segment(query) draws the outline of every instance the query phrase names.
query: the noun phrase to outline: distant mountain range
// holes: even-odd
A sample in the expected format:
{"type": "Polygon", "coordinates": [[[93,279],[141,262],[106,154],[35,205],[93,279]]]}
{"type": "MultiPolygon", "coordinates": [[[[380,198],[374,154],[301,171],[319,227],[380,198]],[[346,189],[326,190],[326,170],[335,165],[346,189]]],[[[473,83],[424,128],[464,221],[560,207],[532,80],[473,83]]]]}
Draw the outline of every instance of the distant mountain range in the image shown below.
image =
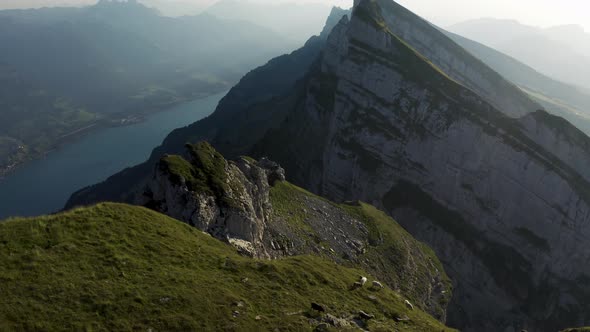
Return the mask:
{"type": "Polygon", "coordinates": [[[298,4],[296,3],[258,3],[246,0],[242,1],[236,0],[220,0],[204,11],[221,18],[245,20],[255,23],[273,30],[285,37],[289,39],[294,40],[302,44],[311,36],[319,33],[323,27],[326,19],[330,12],[331,6],[319,3],[298,4]]]}
{"type": "Polygon", "coordinates": [[[541,73],[521,62],[511,57],[482,44],[449,32],[445,32],[451,39],[477,57],[503,76],[519,86],[522,89],[528,93],[530,97],[534,99],[552,113],[563,117],[590,136],[590,91],[584,89],[549,77],[541,73]]]}
{"type": "Polygon", "coordinates": [[[481,19],[459,23],[448,28],[449,31],[484,44],[513,57],[529,65],[538,71],[559,80],[590,89],[590,33],[585,32],[582,27],[574,25],[558,26],[544,29],[523,25],[514,20],[481,19]]]}
{"type": "Polygon", "coordinates": [[[245,21],[220,19],[208,14],[175,18],[161,16],[154,10],[135,2],[117,2],[103,1],[94,6],[78,8],[53,8],[0,11],[0,81],[3,87],[0,96],[0,174],[25,160],[43,153],[83,129],[104,125],[131,116],[135,117],[168,107],[174,103],[226,90],[251,68],[261,65],[270,58],[291,50],[297,44],[268,29],[245,21]]]}

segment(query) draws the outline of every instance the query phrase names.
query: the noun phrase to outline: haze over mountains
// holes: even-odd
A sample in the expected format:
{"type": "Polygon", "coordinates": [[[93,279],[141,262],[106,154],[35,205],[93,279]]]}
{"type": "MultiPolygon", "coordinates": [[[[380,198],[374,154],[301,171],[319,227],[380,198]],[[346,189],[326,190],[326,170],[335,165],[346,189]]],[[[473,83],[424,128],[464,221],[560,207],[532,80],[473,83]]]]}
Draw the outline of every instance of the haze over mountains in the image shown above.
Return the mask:
{"type": "Polygon", "coordinates": [[[452,33],[444,32],[454,41],[484,62],[493,69],[517,85],[545,108],[549,112],[560,116],[566,119],[588,135],[590,134],[590,92],[580,87],[565,83],[542,74],[529,66],[509,56],[484,45],[452,33]]]}
{"type": "Polygon", "coordinates": [[[4,46],[0,59],[0,79],[4,87],[0,99],[0,172],[47,151],[84,128],[116,124],[168,107],[177,102],[211,94],[226,90],[251,68],[264,63],[269,58],[283,53],[298,45],[268,29],[245,21],[225,20],[206,14],[176,18],[163,17],[153,10],[133,2],[114,2],[104,1],[94,6],[78,8],[52,8],[29,10],[0,11],[0,42],[4,46]]]}
{"type": "Polygon", "coordinates": [[[246,20],[262,25],[279,33],[286,38],[294,40],[302,44],[311,36],[317,34],[322,28],[331,10],[331,6],[319,3],[309,4],[286,3],[282,4],[255,3],[250,1],[228,0],[220,0],[204,11],[221,18],[246,20]]]}
{"type": "Polygon", "coordinates": [[[513,57],[529,65],[540,72],[562,81],[579,86],[590,89],[590,35],[580,26],[574,25],[558,26],[542,29],[524,25],[512,20],[481,19],[464,22],[448,27],[450,31],[484,44],[513,57]]]}

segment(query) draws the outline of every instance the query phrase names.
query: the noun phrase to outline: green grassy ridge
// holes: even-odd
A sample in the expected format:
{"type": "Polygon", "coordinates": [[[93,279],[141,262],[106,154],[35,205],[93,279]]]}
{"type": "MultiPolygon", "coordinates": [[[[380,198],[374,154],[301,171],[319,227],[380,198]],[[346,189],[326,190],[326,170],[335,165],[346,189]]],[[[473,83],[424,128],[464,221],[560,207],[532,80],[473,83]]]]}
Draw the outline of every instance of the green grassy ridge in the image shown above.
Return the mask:
{"type": "Polygon", "coordinates": [[[311,301],[323,303],[333,315],[346,315],[363,310],[376,316],[367,327],[375,331],[439,331],[450,330],[430,316],[420,311],[407,309],[400,295],[388,289],[377,292],[366,288],[350,292],[349,287],[364,271],[340,266],[318,257],[302,256],[273,261],[262,261],[239,256],[234,249],[180,222],[144,208],[120,204],[105,203],[55,215],[25,219],[12,219],[0,224],[0,330],[90,330],[94,331],[131,330],[228,330],[235,331],[272,330],[277,327],[282,331],[303,331],[312,329],[308,316],[311,301]],[[394,318],[407,314],[411,321],[397,323],[394,318]],[[232,311],[240,311],[239,316],[232,318],[232,311]],[[369,300],[368,295],[376,296],[376,300],[369,300]]]}
{"type": "Polygon", "coordinates": [[[313,194],[301,188],[287,182],[278,182],[271,188],[270,197],[273,208],[274,218],[282,218],[286,220],[303,234],[313,233],[313,229],[306,223],[309,211],[301,209],[305,200],[316,199],[341,209],[350,216],[364,223],[369,231],[369,237],[367,245],[367,251],[361,258],[368,264],[359,266],[382,276],[381,280],[398,286],[400,293],[406,296],[415,304],[422,304],[427,302],[426,294],[429,294],[427,287],[431,284],[432,276],[440,273],[442,283],[446,293],[439,299],[439,303],[433,304],[427,309],[438,317],[443,317],[446,308],[451,298],[452,283],[446,274],[442,265],[431,248],[415,239],[394,220],[383,212],[372,206],[362,202],[346,204],[336,204],[324,198],[313,194]]]}

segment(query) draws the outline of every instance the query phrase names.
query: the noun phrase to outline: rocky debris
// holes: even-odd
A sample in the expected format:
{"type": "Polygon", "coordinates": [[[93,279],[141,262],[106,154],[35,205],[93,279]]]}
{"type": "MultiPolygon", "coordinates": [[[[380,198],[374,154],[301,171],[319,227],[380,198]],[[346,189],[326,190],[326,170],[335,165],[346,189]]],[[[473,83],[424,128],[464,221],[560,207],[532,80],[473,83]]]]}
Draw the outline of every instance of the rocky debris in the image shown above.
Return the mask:
{"type": "Polygon", "coordinates": [[[265,234],[265,244],[269,247],[275,247],[268,252],[273,258],[310,253],[316,253],[328,251],[330,256],[337,262],[356,260],[364,253],[369,231],[363,222],[351,216],[336,205],[328,204],[323,200],[310,196],[305,196],[299,200],[293,200],[293,204],[301,205],[305,211],[296,211],[292,213],[303,213],[305,223],[313,232],[308,232],[308,236],[301,236],[300,229],[294,229],[285,216],[274,219],[271,225],[269,225],[270,231],[265,234]],[[309,242],[310,237],[315,240],[309,242]]]}
{"type": "MultiPolygon", "coordinates": [[[[360,318],[362,314],[358,313],[345,316],[345,315],[338,317],[329,313],[325,313],[318,318],[312,319],[309,321],[311,325],[321,326],[321,328],[333,329],[338,330],[347,330],[354,327],[361,327],[366,325],[365,321],[372,318],[360,318]]],[[[372,316],[365,313],[363,317],[368,317],[372,316]]]]}
{"type": "Polygon", "coordinates": [[[326,314],[322,319],[327,323],[334,327],[339,328],[343,328],[350,327],[351,323],[347,320],[343,318],[339,318],[335,316],[330,314],[326,314]]]}
{"type": "Polygon", "coordinates": [[[233,238],[229,238],[228,237],[227,242],[236,248],[240,254],[246,256],[251,257],[255,257],[257,256],[257,252],[252,243],[244,240],[233,238]]]}
{"type": "Polygon", "coordinates": [[[408,309],[413,310],[414,310],[414,307],[412,303],[407,300],[405,300],[405,303],[408,309]]]}

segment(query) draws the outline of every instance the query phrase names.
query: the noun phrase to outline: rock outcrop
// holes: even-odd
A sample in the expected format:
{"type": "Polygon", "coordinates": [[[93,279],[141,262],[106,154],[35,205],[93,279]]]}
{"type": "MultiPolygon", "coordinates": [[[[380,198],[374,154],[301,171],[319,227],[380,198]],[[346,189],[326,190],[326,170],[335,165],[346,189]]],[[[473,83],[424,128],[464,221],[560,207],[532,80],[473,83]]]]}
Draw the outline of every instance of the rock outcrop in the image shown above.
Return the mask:
{"type": "Polygon", "coordinates": [[[233,161],[227,161],[207,142],[187,146],[186,159],[178,155],[165,155],[157,165],[152,178],[135,196],[134,202],[182,221],[236,247],[243,255],[265,259],[271,259],[300,255],[317,255],[345,265],[352,265],[369,271],[390,287],[399,291],[416,303],[423,309],[442,321],[446,319],[446,306],[451,296],[450,282],[438,260],[427,247],[416,241],[392,220],[368,205],[357,203],[337,205],[285,182],[285,171],[277,164],[264,158],[258,161],[243,156],[233,161]]]}
{"type": "Polygon", "coordinates": [[[266,226],[272,216],[272,211],[269,194],[271,185],[276,181],[285,181],[284,170],[274,163],[266,159],[257,162],[248,158],[241,158],[235,161],[227,161],[209,144],[203,142],[193,145],[187,145],[188,155],[187,160],[180,156],[166,155],[157,165],[153,179],[146,184],[144,190],[138,192],[134,203],[152,208],[169,216],[187,223],[218,238],[228,241],[250,256],[270,257],[263,243],[263,237],[266,226]]]}

